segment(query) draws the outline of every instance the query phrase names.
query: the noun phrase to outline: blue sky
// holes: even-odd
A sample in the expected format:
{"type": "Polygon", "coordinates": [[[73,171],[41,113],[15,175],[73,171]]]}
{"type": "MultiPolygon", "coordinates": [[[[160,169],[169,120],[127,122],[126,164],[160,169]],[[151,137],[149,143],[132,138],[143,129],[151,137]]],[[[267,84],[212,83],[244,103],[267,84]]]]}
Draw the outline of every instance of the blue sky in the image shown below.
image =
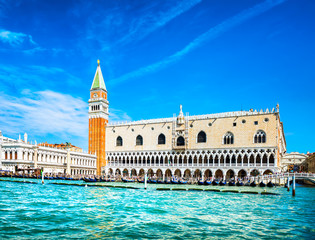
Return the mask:
{"type": "Polygon", "coordinates": [[[179,105],[183,104],[183,110],[191,115],[243,110],[273,108],[279,102],[281,119],[284,123],[288,151],[315,152],[313,136],[315,132],[314,90],[315,70],[315,0],[268,0],[264,1],[238,0],[140,1],[106,1],[16,0],[12,1],[0,0],[0,128],[4,135],[15,138],[27,131],[30,140],[54,142],[69,142],[87,149],[88,119],[87,113],[89,92],[99,58],[107,89],[111,115],[109,121],[123,121],[170,117],[179,112],[179,105]]]}

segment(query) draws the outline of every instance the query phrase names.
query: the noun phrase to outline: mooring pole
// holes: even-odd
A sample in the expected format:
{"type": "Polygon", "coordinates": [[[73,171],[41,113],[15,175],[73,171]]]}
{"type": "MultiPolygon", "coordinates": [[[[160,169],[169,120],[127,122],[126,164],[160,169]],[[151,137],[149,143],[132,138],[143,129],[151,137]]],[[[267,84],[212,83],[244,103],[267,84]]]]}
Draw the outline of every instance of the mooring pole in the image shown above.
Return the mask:
{"type": "Polygon", "coordinates": [[[145,189],[147,189],[147,174],[145,174],[145,189]]]}
{"type": "Polygon", "coordinates": [[[288,175],[287,182],[287,191],[290,191],[290,177],[288,175]]]}
{"type": "Polygon", "coordinates": [[[294,173],[293,177],[292,181],[293,179],[292,188],[292,196],[295,197],[295,175],[294,173]]]}
{"type": "Polygon", "coordinates": [[[44,172],[42,172],[42,184],[44,184],[44,172]]]}

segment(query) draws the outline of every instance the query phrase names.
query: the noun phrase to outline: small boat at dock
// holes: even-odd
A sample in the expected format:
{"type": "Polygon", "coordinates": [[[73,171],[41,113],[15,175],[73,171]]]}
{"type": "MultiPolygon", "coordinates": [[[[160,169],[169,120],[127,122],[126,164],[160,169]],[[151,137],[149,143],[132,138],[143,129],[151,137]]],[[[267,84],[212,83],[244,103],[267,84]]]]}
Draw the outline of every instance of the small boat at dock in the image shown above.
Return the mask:
{"type": "Polygon", "coordinates": [[[274,187],[274,185],[270,180],[267,184],[267,187],[274,187]]]}
{"type": "Polygon", "coordinates": [[[226,181],[221,180],[219,183],[220,186],[225,186],[226,185],[226,181]]]}
{"type": "Polygon", "coordinates": [[[135,180],[133,179],[126,179],[122,178],[122,181],[125,182],[135,182],[135,180]]]}
{"type": "Polygon", "coordinates": [[[254,181],[250,183],[251,188],[252,187],[256,187],[257,185],[255,181],[254,181]]]}
{"type": "Polygon", "coordinates": [[[266,184],[262,182],[260,182],[259,186],[262,187],[266,187],[266,184]]]}
{"type": "Polygon", "coordinates": [[[236,184],[236,186],[244,186],[244,183],[240,181],[239,180],[236,184]]]}
{"type": "Polygon", "coordinates": [[[229,181],[228,185],[231,186],[235,186],[235,184],[236,186],[235,181],[229,181]]]}

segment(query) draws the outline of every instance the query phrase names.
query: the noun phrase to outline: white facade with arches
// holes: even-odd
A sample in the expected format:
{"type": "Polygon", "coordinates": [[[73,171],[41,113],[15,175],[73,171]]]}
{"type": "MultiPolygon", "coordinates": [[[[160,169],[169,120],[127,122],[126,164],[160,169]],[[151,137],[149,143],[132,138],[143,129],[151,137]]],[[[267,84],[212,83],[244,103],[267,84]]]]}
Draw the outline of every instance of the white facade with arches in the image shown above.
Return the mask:
{"type": "Polygon", "coordinates": [[[106,155],[107,165],[103,170],[106,174],[115,175],[140,175],[147,173],[162,178],[172,175],[188,175],[198,177],[204,177],[215,176],[219,169],[223,179],[232,175],[250,175],[253,171],[257,174],[274,173],[280,170],[280,158],[286,151],[286,144],[283,131],[283,125],[280,120],[279,107],[275,110],[257,111],[244,111],[194,116],[184,115],[182,109],[177,117],[162,119],[155,119],[123,123],[109,124],[106,128],[106,155]]]}
{"type": "Polygon", "coordinates": [[[21,139],[17,140],[6,138],[0,135],[0,166],[2,170],[8,170],[14,172],[16,167],[20,169],[35,168],[44,168],[44,172],[47,173],[58,174],[58,173],[74,175],[96,174],[96,156],[88,153],[78,152],[62,149],[40,146],[36,144],[31,144],[27,143],[27,138],[22,141],[21,139]]]}

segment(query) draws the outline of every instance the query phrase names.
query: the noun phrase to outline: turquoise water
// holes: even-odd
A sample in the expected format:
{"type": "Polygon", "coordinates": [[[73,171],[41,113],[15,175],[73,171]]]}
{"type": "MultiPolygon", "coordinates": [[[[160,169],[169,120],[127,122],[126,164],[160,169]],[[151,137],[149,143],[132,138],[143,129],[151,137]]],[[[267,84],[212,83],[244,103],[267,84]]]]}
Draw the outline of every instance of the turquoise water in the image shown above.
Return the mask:
{"type": "MultiPolygon", "coordinates": [[[[298,186],[296,190],[296,195],[295,199],[283,187],[270,190],[280,194],[271,196],[221,192],[173,191],[155,191],[156,185],[150,185],[148,190],[143,190],[143,184],[127,184],[138,187],[142,189],[127,189],[96,187],[87,187],[52,185],[46,181],[44,185],[0,181],[0,239],[8,238],[21,239],[96,239],[103,238],[126,239],[249,239],[315,239],[314,223],[315,219],[315,188],[298,186]]],[[[226,187],[223,189],[230,189],[264,191],[260,188],[240,187],[226,187]]],[[[127,185],[110,183],[116,185],[127,185]]]]}

